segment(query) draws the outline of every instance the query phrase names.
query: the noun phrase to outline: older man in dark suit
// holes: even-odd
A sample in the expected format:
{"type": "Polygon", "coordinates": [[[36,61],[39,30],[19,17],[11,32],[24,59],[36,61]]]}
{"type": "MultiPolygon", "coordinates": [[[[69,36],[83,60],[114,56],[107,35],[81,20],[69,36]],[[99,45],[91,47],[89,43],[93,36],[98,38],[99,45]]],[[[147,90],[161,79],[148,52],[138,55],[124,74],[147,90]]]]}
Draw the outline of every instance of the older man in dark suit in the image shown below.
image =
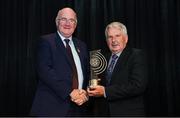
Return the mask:
{"type": "Polygon", "coordinates": [[[94,98],[95,106],[95,116],[109,116],[107,115],[114,116],[143,116],[145,115],[143,99],[143,95],[145,91],[147,83],[147,66],[145,56],[143,52],[139,49],[131,48],[127,46],[128,38],[126,27],[121,23],[119,22],[111,22],[106,28],[105,32],[107,44],[111,52],[111,53],[104,54],[106,58],[109,62],[108,66],[104,75],[100,75],[101,81],[101,82],[105,81],[106,85],[102,85],[92,86],[91,89],[88,89],[89,96],[94,96],[97,98],[94,98]]]}
{"type": "Polygon", "coordinates": [[[31,116],[86,116],[86,106],[85,102],[89,99],[88,98],[86,91],[88,79],[89,71],[89,57],[87,48],[85,44],[81,41],[73,37],[72,36],[77,25],[77,17],[75,12],[70,8],[62,8],[58,13],[55,21],[56,23],[57,31],[58,32],[42,36],[40,40],[38,45],[37,62],[37,69],[39,78],[39,82],[37,87],[37,91],[34,100],[31,111],[31,116]]]}

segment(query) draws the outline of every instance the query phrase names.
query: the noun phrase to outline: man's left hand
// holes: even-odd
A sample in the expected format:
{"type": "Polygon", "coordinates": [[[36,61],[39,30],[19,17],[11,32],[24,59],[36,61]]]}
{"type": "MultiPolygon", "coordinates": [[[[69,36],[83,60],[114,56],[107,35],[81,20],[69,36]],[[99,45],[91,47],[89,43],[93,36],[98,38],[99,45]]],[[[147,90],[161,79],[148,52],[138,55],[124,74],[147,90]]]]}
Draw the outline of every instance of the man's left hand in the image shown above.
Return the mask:
{"type": "Polygon", "coordinates": [[[96,86],[91,86],[91,87],[87,89],[88,95],[91,96],[97,97],[104,96],[104,92],[105,90],[104,86],[98,85],[96,86]]]}

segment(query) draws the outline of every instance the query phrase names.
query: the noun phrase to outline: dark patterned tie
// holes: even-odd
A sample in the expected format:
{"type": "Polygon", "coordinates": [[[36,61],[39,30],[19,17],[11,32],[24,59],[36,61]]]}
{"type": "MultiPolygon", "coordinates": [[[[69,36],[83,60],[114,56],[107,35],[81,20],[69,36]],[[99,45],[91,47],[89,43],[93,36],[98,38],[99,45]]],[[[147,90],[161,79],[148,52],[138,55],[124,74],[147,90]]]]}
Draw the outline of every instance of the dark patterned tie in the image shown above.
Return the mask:
{"type": "Polygon", "coordinates": [[[108,84],[109,84],[111,77],[115,64],[116,60],[118,57],[115,53],[114,55],[113,53],[111,61],[107,69],[107,78],[108,84]]]}
{"type": "Polygon", "coordinates": [[[72,89],[78,89],[78,78],[76,66],[74,61],[72,53],[71,48],[69,44],[70,39],[69,41],[69,39],[64,39],[64,40],[66,43],[66,49],[71,60],[72,68],[73,68],[72,79],[72,89]]]}

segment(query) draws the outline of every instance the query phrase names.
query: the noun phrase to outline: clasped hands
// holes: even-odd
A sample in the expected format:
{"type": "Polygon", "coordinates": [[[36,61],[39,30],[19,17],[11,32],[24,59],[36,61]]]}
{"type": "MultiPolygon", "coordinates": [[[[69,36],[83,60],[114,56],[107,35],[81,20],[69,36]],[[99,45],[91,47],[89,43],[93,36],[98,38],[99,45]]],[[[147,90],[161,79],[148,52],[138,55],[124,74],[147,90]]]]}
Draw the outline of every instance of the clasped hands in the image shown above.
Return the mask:
{"type": "Polygon", "coordinates": [[[86,91],[82,89],[75,89],[70,93],[71,101],[73,102],[80,106],[81,105],[87,101],[88,101],[88,96],[86,91]]]}
{"type": "Polygon", "coordinates": [[[104,94],[105,88],[102,86],[98,85],[96,86],[88,87],[87,89],[87,93],[85,90],[81,89],[75,89],[70,93],[71,101],[75,103],[80,106],[81,105],[87,101],[88,101],[89,97],[87,96],[92,96],[97,97],[104,96],[104,94]]]}

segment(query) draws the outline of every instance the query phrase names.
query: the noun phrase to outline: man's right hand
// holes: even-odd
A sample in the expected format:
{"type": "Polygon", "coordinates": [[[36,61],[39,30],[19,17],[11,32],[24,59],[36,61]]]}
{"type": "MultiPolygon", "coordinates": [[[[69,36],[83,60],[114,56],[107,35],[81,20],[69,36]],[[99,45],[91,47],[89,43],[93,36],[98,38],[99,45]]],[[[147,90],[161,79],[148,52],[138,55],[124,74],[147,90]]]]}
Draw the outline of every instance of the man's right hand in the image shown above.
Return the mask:
{"type": "Polygon", "coordinates": [[[86,91],[82,89],[75,89],[70,93],[71,101],[72,101],[76,103],[76,104],[80,106],[81,105],[87,101],[88,101],[88,96],[86,91]]]}

